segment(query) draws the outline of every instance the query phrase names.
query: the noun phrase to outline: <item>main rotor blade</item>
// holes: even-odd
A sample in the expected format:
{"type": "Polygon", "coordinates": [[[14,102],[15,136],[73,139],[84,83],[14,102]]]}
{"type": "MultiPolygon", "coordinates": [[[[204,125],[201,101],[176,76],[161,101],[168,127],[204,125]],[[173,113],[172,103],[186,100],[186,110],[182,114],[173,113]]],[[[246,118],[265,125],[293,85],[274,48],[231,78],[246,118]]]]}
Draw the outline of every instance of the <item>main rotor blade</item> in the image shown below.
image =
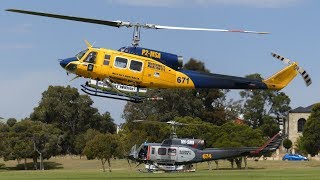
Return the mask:
{"type": "Polygon", "coordinates": [[[164,124],[168,122],[153,121],[141,120],[133,120],[132,122],[137,123],[141,123],[139,122],[143,123],[147,123],[158,124],[164,124]]]}
{"type": "Polygon", "coordinates": [[[131,24],[127,22],[115,21],[111,21],[94,19],[86,18],[71,16],[62,15],[56,14],[45,13],[39,12],[30,11],[14,9],[8,9],[5,11],[8,11],[18,13],[33,15],[40,16],[48,17],[52,18],[63,19],[67,20],[83,22],[97,24],[110,26],[117,27],[124,26],[128,26],[131,24]],[[124,25],[125,24],[127,25],[124,25]]]}
{"type": "Polygon", "coordinates": [[[151,24],[140,24],[138,23],[134,24],[129,22],[119,21],[112,21],[95,19],[70,16],[55,14],[39,12],[23,10],[15,9],[7,9],[6,11],[25,14],[40,16],[54,18],[68,20],[82,22],[96,24],[111,26],[116,27],[123,27],[121,26],[130,27],[138,27],[150,29],[161,29],[178,30],[199,31],[223,32],[230,32],[243,33],[264,34],[269,34],[269,32],[245,31],[247,30],[233,30],[219,29],[199,28],[179,27],[170,26],[166,26],[151,24]]]}
{"type": "Polygon", "coordinates": [[[238,30],[234,30],[218,29],[201,28],[197,28],[181,27],[168,26],[154,25],[148,25],[147,23],[146,28],[161,29],[177,30],[181,30],[196,31],[203,31],[220,32],[228,32],[245,33],[262,34],[269,34],[269,32],[260,32],[254,31],[238,30]]]}

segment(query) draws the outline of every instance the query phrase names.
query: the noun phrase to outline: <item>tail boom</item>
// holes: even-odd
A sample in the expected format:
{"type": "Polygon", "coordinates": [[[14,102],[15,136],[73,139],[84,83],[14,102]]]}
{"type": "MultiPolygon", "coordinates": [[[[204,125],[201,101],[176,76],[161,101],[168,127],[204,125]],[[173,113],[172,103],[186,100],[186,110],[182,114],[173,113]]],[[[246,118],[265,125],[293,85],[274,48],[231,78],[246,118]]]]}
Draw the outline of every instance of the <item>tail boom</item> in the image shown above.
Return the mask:
{"type": "MultiPolygon", "coordinates": [[[[296,62],[292,62],[286,67],[281,70],[270,77],[264,80],[255,79],[247,78],[232,76],[217,74],[199,72],[193,71],[183,70],[179,71],[189,77],[192,80],[194,88],[202,88],[225,89],[263,89],[280,90],[287,86],[297,75],[299,73],[301,74],[306,82],[307,86],[311,84],[311,80],[309,76],[296,62]]],[[[179,86],[176,87],[179,88],[179,86]]]]}
{"type": "MultiPolygon", "coordinates": [[[[255,79],[247,78],[217,74],[208,73],[193,71],[185,70],[179,71],[189,77],[192,81],[194,85],[193,89],[194,88],[199,88],[220,89],[268,89],[267,85],[263,82],[261,80],[255,79]]],[[[176,87],[179,88],[179,86],[176,87]]]]}

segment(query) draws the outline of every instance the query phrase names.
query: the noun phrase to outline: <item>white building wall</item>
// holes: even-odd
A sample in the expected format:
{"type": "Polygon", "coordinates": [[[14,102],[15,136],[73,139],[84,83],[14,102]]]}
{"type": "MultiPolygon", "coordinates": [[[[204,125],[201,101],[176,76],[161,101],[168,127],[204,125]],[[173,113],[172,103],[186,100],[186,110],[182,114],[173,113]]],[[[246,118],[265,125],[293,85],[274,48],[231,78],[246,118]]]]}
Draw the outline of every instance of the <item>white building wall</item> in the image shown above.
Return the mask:
{"type": "Polygon", "coordinates": [[[289,113],[288,117],[285,124],[285,131],[288,135],[288,138],[292,141],[293,145],[294,148],[298,137],[301,136],[302,136],[302,132],[298,132],[298,120],[302,118],[304,118],[306,121],[309,118],[310,114],[311,113],[289,113]]]}

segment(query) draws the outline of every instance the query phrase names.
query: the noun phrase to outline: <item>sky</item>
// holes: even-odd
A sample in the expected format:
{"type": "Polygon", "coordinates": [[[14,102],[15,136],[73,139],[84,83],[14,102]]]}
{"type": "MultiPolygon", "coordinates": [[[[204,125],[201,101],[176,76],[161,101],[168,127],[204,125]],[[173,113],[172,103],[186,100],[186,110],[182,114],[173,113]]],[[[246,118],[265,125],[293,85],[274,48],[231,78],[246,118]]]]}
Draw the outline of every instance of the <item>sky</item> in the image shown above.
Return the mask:
{"type": "MultiPolygon", "coordinates": [[[[132,29],[103,26],[6,12],[5,9],[11,8],[109,20],[117,20],[173,26],[207,28],[240,29],[272,32],[268,35],[262,35],[210,32],[198,32],[167,30],[142,30],[142,38],[140,46],[173,53],[184,56],[184,63],[190,58],[195,58],[204,62],[206,66],[211,72],[230,75],[243,76],[254,73],[260,73],[263,77],[267,77],[286,66],[270,56],[270,52],[276,52],[297,62],[312,76],[313,85],[306,87],[301,77],[297,77],[290,85],[283,90],[291,99],[291,107],[307,106],[320,101],[319,93],[320,71],[320,37],[318,33],[320,29],[320,1],[312,0],[192,0],[81,0],[74,1],[56,0],[30,0],[26,1],[16,0],[1,0],[0,7],[0,75],[0,116],[6,118],[13,117],[19,119],[28,117],[41,99],[41,94],[51,85],[71,86],[78,88],[86,81],[79,78],[69,83],[74,76],[67,76],[65,71],[60,67],[58,59],[71,57],[86,47],[84,42],[85,38],[96,46],[114,49],[130,45],[132,36],[132,29]]],[[[126,102],[93,97],[94,105],[102,113],[109,111],[117,124],[124,121],[121,117],[126,102]]],[[[229,97],[237,98],[238,90],[232,90],[229,97]]]]}

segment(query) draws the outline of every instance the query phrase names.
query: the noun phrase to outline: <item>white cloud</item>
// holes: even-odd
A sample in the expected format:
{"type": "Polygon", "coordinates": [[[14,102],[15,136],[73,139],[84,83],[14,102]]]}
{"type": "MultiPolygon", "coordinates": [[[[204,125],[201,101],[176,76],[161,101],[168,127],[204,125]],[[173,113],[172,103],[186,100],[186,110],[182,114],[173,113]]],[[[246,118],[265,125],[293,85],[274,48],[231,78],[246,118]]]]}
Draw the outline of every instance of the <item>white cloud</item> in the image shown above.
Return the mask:
{"type": "Polygon", "coordinates": [[[225,5],[236,5],[240,6],[259,7],[274,8],[295,5],[305,0],[108,0],[109,3],[116,3],[128,5],[133,6],[148,6],[171,7],[175,7],[202,6],[206,6],[225,5]]]}

